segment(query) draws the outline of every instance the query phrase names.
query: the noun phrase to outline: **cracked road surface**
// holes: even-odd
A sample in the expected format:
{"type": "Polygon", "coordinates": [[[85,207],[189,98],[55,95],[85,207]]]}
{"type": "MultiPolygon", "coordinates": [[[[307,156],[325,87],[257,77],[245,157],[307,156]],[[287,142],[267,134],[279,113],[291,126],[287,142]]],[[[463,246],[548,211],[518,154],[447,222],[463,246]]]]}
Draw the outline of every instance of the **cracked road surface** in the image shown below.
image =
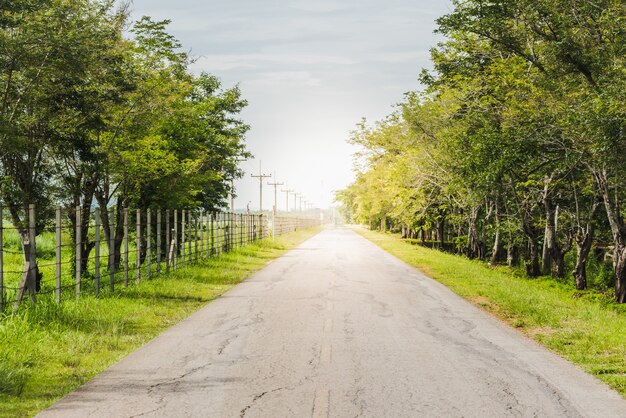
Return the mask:
{"type": "Polygon", "coordinates": [[[41,417],[420,417],[626,417],[626,401],[599,381],[497,321],[349,229],[327,229],[256,274],[180,324],[173,327],[44,412],[41,417]]]}

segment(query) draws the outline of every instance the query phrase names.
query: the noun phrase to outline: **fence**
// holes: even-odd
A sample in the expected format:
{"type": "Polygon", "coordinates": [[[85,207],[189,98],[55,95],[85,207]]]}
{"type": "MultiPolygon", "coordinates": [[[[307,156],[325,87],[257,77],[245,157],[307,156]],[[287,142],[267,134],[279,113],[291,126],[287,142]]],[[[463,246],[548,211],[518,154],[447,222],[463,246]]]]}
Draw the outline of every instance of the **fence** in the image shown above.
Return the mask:
{"type": "Polygon", "coordinates": [[[286,233],[296,231],[294,230],[305,228],[309,228],[320,225],[320,221],[321,220],[309,217],[303,218],[297,218],[285,216],[274,216],[272,220],[272,232],[276,235],[282,235],[286,233]]]}
{"type": "Polygon", "coordinates": [[[86,291],[97,296],[104,290],[114,291],[117,285],[128,286],[131,281],[137,282],[191,264],[196,264],[209,258],[256,241],[268,238],[271,230],[277,236],[298,229],[319,225],[319,221],[308,218],[275,217],[270,225],[267,216],[260,214],[210,212],[194,210],[147,210],[111,209],[104,215],[98,208],[84,213],[79,206],[72,210],[57,208],[53,221],[49,224],[37,223],[35,207],[31,204],[21,229],[8,222],[6,214],[0,206],[0,313],[12,300],[14,309],[18,309],[20,302],[27,292],[32,304],[40,297],[53,297],[57,302],[69,293],[77,298],[86,291]]]}

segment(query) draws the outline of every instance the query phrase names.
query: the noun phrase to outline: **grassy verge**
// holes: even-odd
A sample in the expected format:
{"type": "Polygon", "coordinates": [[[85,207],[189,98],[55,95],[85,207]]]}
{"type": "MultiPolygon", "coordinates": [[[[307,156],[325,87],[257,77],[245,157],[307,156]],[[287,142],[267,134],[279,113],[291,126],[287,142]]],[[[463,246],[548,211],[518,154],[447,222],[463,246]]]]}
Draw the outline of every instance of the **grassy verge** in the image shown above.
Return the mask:
{"type": "Polygon", "coordinates": [[[458,294],[556,352],[606,383],[626,397],[626,306],[614,303],[609,298],[594,292],[577,292],[573,285],[559,283],[549,278],[528,279],[505,267],[490,267],[484,263],[410,244],[393,235],[356,228],[359,233],[385,250],[444,284],[458,294]]]}
{"type": "Polygon", "coordinates": [[[174,324],[182,320],[282,254],[311,236],[319,230],[308,230],[292,233],[276,239],[254,244],[210,260],[203,265],[183,269],[158,279],[144,281],[139,285],[98,298],[86,296],[78,301],[66,301],[58,305],[54,302],[38,304],[28,311],[0,319],[0,416],[31,416],[48,406],[174,324]]]}

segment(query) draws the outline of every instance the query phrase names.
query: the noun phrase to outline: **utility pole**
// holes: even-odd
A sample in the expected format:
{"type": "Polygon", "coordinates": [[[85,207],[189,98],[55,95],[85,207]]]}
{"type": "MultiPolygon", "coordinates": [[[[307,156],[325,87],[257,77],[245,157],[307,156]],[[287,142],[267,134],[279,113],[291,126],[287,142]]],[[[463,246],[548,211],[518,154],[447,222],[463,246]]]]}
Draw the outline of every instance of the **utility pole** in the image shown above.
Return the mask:
{"type": "Polygon", "coordinates": [[[260,161],[259,168],[259,175],[256,175],[252,174],[251,177],[256,178],[258,178],[260,183],[260,212],[263,212],[262,201],[263,203],[262,197],[263,199],[262,191],[263,187],[263,180],[266,178],[270,178],[272,177],[271,173],[270,175],[266,175],[262,173],[261,163],[260,161]]]}
{"type": "Polygon", "coordinates": [[[289,194],[294,192],[294,190],[292,189],[282,190],[281,188],[281,192],[287,193],[286,194],[286,213],[290,212],[289,211],[289,194]]]}
{"type": "Polygon", "coordinates": [[[302,212],[302,203],[304,196],[303,194],[299,194],[298,199],[299,197],[299,211],[302,212]]]}
{"type": "Polygon", "coordinates": [[[277,208],[277,194],[278,190],[277,187],[286,184],[283,182],[278,182],[276,181],[272,183],[268,182],[267,185],[275,187],[274,188],[274,215],[276,214],[277,208]]]}
{"type": "Polygon", "coordinates": [[[297,211],[297,206],[296,202],[298,197],[301,196],[301,193],[293,193],[294,202],[293,203],[294,211],[297,211]]]}

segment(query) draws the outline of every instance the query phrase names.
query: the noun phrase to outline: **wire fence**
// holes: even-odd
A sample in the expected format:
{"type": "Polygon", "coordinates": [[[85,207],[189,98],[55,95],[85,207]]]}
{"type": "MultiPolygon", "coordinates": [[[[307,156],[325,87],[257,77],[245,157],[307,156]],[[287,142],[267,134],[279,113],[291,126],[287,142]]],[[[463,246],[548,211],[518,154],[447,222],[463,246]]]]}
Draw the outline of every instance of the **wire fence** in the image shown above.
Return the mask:
{"type": "Polygon", "coordinates": [[[31,205],[17,223],[0,205],[0,313],[12,305],[15,311],[27,296],[32,304],[46,296],[59,302],[64,298],[80,298],[81,294],[90,293],[97,296],[104,291],[113,292],[119,286],[125,287],[186,266],[198,264],[210,258],[263,239],[318,225],[321,221],[310,217],[267,216],[263,214],[213,212],[198,210],[133,210],[126,208],[111,208],[104,213],[99,209],[57,208],[52,220],[37,220],[35,206],[31,205]]]}

